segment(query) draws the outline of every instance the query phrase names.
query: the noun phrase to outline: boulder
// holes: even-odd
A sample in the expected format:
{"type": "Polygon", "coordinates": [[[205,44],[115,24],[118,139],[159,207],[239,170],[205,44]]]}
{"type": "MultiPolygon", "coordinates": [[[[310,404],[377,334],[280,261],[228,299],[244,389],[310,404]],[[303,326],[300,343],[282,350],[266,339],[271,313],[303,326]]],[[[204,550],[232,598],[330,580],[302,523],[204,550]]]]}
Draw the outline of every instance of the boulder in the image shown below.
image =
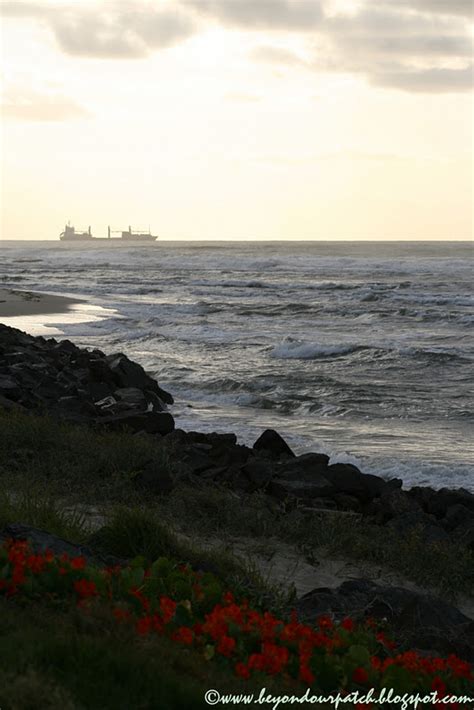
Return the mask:
{"type": "Polygon", "coordinates": [[[349,464],[336,463],[328,466],[324,475],[332,484],[336,490],[354,496],[362,501],[369,501],[380,496],[385,492],[387,484],[383,479],[371,474],[363,474],[356,466],[349,464]]]}
{"type": "Polygon", "coordinates": [[[435,597],[399,587],[382,586],[366,579],[345,581],[336,589],[318,588],[303,596],[295,605],[300,619],[313,622],[321,614],[331,614],[340,619],[348,615],[359,620],[368,617],[378,619],[386,619],[403,641],[419,649],[444,653],[458,653],[470,661],[474,656],[474,639],[471,620],[453,606],[435,597]]]}
{"type": "Polygon", "coordinates": [[[329,497],[336,492],[334,486],[323,476],[317,473],[311,474],[304,477],[276,477],[272,479],[268,486],[268,493],[280,500],[283,500],[289,496],[300,498],[309,499],[329,497]]]}
{"type": "Polygon", "coordinates": [[[275,430],[267,429],[261,435],[255,442],[252,448],[257,451],[265,451],[267,452],[276,458],[288,457],[293,458],[295,455],[288,445],[284,440],[275,430]]]}
{"type": "Polygon", "coordinates": [[[155,412],[135,412],[131,411],[99,418],[95,420],[96,424],[101,427],[114,431],[118,431],[124,429],[129,429],[135,432],[140,431],[144,431],[151,434],[157,433],[163,435],[167,434],[173,431],[174,427],[174,420],[171,414],[165,412],[161,413],[155,412]]]}
{"type": "Polygon", "coordinates": [[[132,361],[122,353],[107,356],[106,360],[115,378],[116,383],[123,388],[130,387],[134,387],[145,390],[149,390],[158,394],[162,401],[168,404],[173,404],[173,397],[167,392],[160,388],[155,380],[148,376],[142,366],[132,361]]]}
{"type": "Polygon", "coordinates": [[[156,494],[167,494],[173,489],[174,485],[173,479],[168,469],[154,462],[150,462],[142,468],[142,470],[133,477],[133,482],[137,488],[146,490],[156,494]]]}
{"type": "Polygon", "coordinates": [[[118,400],[125,403],[130,407],[134,409],[146,410],[148,404],[147,399],[143,391],[135,387],[127,387],[125,388],[119,388],[115,390],[114,395],[118,400]]]}
{"type": "Polygon", "coordinates": [[[12,523],[5,526],[0,532],[0,540],[5,541],[9,539],[20,540],[27,540],[30,542],[32,549],[35,553],[43,553],[47,550],[49,550],[58,556],[65,554],[71,557],[77,557],[81,556],[85,558],[88,564],[99,566],[105,565],[110,566],[124,563],[125,561],[119,558],[108,555],[102,555],[95,552],[89,547],[75,544],[65,540],[57,536],[31,526],[19,523],[12,523]]]}
{"type": "Polygon", "coordinates": [[[249,489],[254,490],[265,488],[271,480],[273,476],[273,469],[271,465],[268,461],[255,459],[249,461],[243,466],[241,470],[247,478],[249,482],[249,489]]]}
{"type": "Polygon", "coordinates": [[[374,512],[376,512],[378,522],[384,523],[396,517],[409,513],[423,513],[422,509],[417,501],[406,492],[399,489],[395,489],[380,497],[374,505],[374,512]]]}
{"type": "Polygon", "coordinates": [[[426,514],[421,509],[417,511],[407,512],[394,518],[387,523],[386,526],[403,534],[413,532],[417,532],[425,544],[435,544],[441,542],[445,542],[449,540],[449,535],[437,522],[435,518],[426,514]]]}

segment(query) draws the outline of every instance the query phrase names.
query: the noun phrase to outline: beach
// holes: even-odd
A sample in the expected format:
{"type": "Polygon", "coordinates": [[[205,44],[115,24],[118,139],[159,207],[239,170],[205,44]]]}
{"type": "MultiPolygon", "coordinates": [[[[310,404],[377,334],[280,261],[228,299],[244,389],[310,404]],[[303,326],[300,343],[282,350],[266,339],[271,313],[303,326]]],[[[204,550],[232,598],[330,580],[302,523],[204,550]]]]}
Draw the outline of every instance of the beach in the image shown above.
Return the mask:
{"type": "MultiPolygon", "coordinates": [[[[49,242],[5,242],[2,267],[4,288],[64,295],[78,302],[58,301],[63,313],[9,318],[7,324],[32,334],[69,339],[86,348],[125,353],[158,379],[176,397],[173,412],[179,427],[187,430],[235,432],[244,443],[252,443],[264,427],[283,431],[293,449],[301,454],[317,448],[337,460],[352,462],[371,474],[402,478],[407,485],[460,486],[472,489],[472,401],[469,385],[474,354],[468,333],[472,324],[471,247],[468,243],[286,243],[162,242],[153,247],[110,247],[106,244],[58,246],[49,242]]],[[[45,312],[45,302],[22,302],[22,306],[45,312]]]]}
{"type": "Polygon", "coordinates": [[[23,316],[45,315],[52,314],[59,314],[67,312],[74,305],[80,303],[79,299],[74,299],[62,296],[36,292],[7,289],[0,289],[0,318],[7,318],[23,316]]]}

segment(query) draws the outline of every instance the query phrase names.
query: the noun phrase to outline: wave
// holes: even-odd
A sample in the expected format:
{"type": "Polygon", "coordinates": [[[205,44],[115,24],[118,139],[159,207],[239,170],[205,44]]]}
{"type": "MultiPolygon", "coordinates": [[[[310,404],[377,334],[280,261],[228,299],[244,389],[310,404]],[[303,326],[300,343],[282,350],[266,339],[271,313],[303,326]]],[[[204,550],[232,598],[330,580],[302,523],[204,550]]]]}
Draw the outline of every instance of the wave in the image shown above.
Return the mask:
{"type": "Polygon", "coordinates": [[[271,357],[279,359],[315,359],[346,355],[357,351],[363,348],[363,346],[352,344],[326,345],[322,345],[318,343],[305,343],[297,341],[295,342],[286,342],[274,347],[270,354],[271,357]]]}

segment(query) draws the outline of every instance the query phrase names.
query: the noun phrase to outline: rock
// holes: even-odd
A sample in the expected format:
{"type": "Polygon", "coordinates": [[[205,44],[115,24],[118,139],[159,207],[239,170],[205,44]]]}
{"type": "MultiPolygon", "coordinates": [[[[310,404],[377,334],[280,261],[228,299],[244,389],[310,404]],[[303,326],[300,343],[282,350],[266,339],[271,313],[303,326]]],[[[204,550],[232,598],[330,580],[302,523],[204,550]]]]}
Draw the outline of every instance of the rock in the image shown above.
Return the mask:
{"type": "Polygon", "coordinates": [[[474,512],[474,495],[465,489],[453,489],[443,488],[437,491],[427,487],[414,487],[407,492],[411,497],[415,498],[426,512],[434,515],[439,519],[444,518],[449,507],[459,504],[464,506],[474,512]]]}
{"type": "Polygon", "coordinates": [[[282,500],[289,496],[293,496],[299,498],[310,498],[308,499],[330,497],[335,491],[334,486],[322,475],[316,473],[308,475],[304,478],[302,477],[296,478],[285,478],[281,477],[275,478],[268,484],[268,492],[277,499],[282,500]]]}
{"type": "Polygon", "coordinates": [[[123,412],[125,413],[102,417],[95,420],[97,425],[110,430],[117,431],[124,429],[129,429],[135,432],[140,431],[144,431],[151,434],[157,433],[163,435],[167,434],[173,431],[174,427],[174,420],[171,414],[165,412],[161,413],[155,412],[123,412]]]}
{"type": "Polygon", "coordinates": [[[471,629],[472,621],[453,606],[437,598],[400,587],[391,587],[378,585],[368,579],[360,579],[345,582],[335,589],[323,588],[316,589],[303,596],[295,605],[300,619],[313,622],[319,615],[330,613],[339,619],[348,616],[360,619],[367,617],[378,619],[386,619],[407,644],[412,644],[417,648],[428,651],[438,651],[444,653],[461,653],[468,661],[474,657],[474,644],[471,629]]]}
{"type": "Polygon", "coordinates": [[[15,401],[20,398],[21,393],[21,389],[17,381],[10,377],[0,375],[0,394],[4,397],[15,401]]]}
{"type": "Polygon", "coordinates": [[[26,411],[22,404],[21,404],[3,396],[0,393],[0,407],[8,411],[26,411]]]}
{"type": "Polygon", "coordinates": [[[98,565],[96,566],[123,564],[125,560],[108,555],[97,554],[91,548],[69,542],[57,536],[31,526],[18,523],[12,523],[5,526],[0,532],[0,539],[4,541],[9,539],[20,540],[28,540],[34,552],[39,553],[44,553],[47,549],[59,556],[59,555],[66,554],[71,557],[77,557],[81,556],[85,558],[89,564],[98,565]]]}
{"type": "Polygon", "coordinates": [[[59,341],[30,336],[18,330],[0,324],[0,397],[4,400],[16,401],[25,408],[48,414],[74,422],[95,424],[99,413],[105,426],[118,427],[125,423],[135,432],[139,426],[151,432],[169,433],[175,427],[171,415],[157,417],[166,409],[165,402],[172,403],[172,397],[159,387],[158,383],[146,374],[143,368],[122,354],[108,356],[96,349],[91,352],[77,346],[68,340],[59,341]],[[146,419],[134,419],[135,414],[146,414],[146,419]]]}
{"type": "Polygon", "coordinates": [[[150,462],[138,473],[133,477],[133,481],[137,488],[144,489],[156,494],[165,494],[170,492],[174,486],[174,482],[172,477],[168,470],[162,466],[157,464],[154,462],[150,462]]]}
{"type": "Polygon", "coordinates": [[[364,474],[356,467],[351,464],[346,464],[339,463],[330,465],[324,475],[333,485],[338,491],[352,495],[363,501],[368,501],[380,496],[385,492],[387,483],[381,478],[370,474],[364,474]]]}
{"type": "Polygon", "coordinates": [[[281,475],[286,478],[290,475],[292,477],[297,477],[301,475],[305,476],[318,473],[325,475],[328,466],[329,458],[327,455],[318,453],[308,453],[296,457],[279,462],[275,468],[277,475],[281,475]]]}
{"type": "Polygon", "coordinates": [[[422,513],[422,509],[417,501],[406,492],[398,489],[395,489],[384,495],[374,504],[377,514],[378,522],[384,523],[396,517],[409,513],[422,513]]]}
{"type": "Polygon", "coordinates": [[[288,445],[284,440],[275,430],[267,429],[260,436],[253,445],[253,449],[257,451],[266,451],[276,458],[287,457],[294,457],[295,455],[288,445]]]}
{"type": "Polygon", "coordinates": [[[466,527],[474,526],[474,511],[471,510],[463,504],[458,503],[450,506],[447,510],[443,522],[446,529],[452,531],[461,526],[466,527]]]}
{"type": "Polygon", "coordinates": [[[106,360],[115,378],[116,383],[122,388],[133,387],[145,390],[149,390],[158,394],[162,401],[168,404],[173,404],[173,398],[170,394],[159,387],[155,380],[148,376],[143,368],[137,363],[130,360],[123,353],[107,356],[106,360]]]}
{"type": "Polygon", "coordinates": [[[243,466],[241,470],[247,478],[250,484],[250,489],[255,490],[265,488],[272,478],[273,474],[273,468],[269,462],[262,460],[250,460],[243,466]]]}
{"type": "Polygon", "coordinates": [[[114,395],[119,401],[124,402],[133,409],[146,410],[147,408],[147,399],[143,391],[135,387],[128,387],[124,388],[115,389],[114,395]]]}
{"type": "Polygon", "coordinates": [[[427,515],[421,509],[417,511],[407,512],[392,519],[385,526],[404,534],[412,532],[418,532],[420,537],[425,544],[433,544],[441,542],[445,542],[449,540],[449,535],[436,521],[433,517],[427,515]]]}

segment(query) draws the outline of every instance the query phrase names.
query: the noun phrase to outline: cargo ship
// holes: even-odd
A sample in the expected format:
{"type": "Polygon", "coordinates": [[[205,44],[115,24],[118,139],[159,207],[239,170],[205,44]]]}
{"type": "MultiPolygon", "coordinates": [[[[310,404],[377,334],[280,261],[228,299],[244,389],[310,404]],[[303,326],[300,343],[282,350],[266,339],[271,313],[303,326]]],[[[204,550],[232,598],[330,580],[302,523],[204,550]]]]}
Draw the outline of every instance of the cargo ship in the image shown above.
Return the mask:
{"type": "Polygon", "coordinates": [[[108,228],[108,237],[93,237],[90,225],[87,230],[77,230],[68,223],[65,227],[64,231],[60,233],[59,237],[61,241],[69,241],[73,242],[82,241],[106,241],[111,240],[137,243],[152,242],[156,241],[157,237],[151,234],[150,230],[146,231],[140,230],[133,230],[130,225],[127,230],[112,230],[110,226],[108,228]],[[116,237],[111,235],[116,233],[120,235],[116,237]]]}

